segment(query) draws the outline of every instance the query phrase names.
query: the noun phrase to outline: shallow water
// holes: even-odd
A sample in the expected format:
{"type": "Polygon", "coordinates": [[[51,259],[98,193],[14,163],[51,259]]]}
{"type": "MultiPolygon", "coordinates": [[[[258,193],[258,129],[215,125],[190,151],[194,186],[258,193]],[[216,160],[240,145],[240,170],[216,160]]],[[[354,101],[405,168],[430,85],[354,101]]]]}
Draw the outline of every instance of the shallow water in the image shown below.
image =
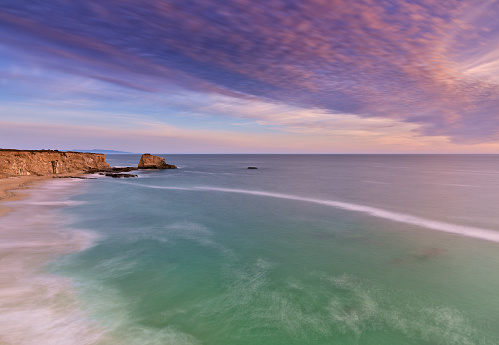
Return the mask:
{"type": "MultiPolygon", "coordinates": [[[[67,251],[43,266],[44,275],[66,282],[66,292],[75,295],[73,307],[67,309],[68,320],[77,319],[85,333],[73,340],[75,344],[497,344],[499,337],[499,274],[499,246],[499,155],[418,156],[382,155],[169,155],[166,161],[181,167],[177,170],[140,171],[137,179],[118,180],[106,178],[82,181],[78,193],[44,200],[30,200],[31,207],[50,208],[60,217],[44,221],[60,224],[60,232],[71,234],[76,229],[92,234],[93,245],[81,251],[67,251]],[[248,170],[247,166],[258,166],[258,170],[248,170]]],[[[111,165],[135,165],[140,155],[107,155],[111,165]]]]}
{"type": "Polygon", "coordinates": [[[87,230],[72,228],[67,214],[63,215],[59,212],[61,207],[80,205],[82,203],[69,200],[70,196],[75,194],[81,185],[80,181],[68,180],[47,182],[30,191],[30,199],[7,203],[15,210],[0,219],[0,344],[71,344],[73,339],[81,339],[77,344],[92,344],[102,339],[105,332],[88,320],[89,315],[85,312],[74,292],[71,279],[45,272],[40,268],[44,263],[53,259],[59,255],[83,250],[91,246],[98,237],[87,230]]]}

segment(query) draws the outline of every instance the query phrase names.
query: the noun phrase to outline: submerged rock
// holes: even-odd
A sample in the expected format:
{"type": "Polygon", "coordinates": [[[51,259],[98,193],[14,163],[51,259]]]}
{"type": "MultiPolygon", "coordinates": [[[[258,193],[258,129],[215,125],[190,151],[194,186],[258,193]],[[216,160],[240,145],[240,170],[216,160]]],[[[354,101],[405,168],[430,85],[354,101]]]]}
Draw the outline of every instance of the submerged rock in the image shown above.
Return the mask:
{"type": "Polygon", "coordinates": [[[80,179],[97,179],[93,177],[79,176],[53,176],[53,178],[63,178],[80,179]]]}
{"type": "Polygon", "coordinates": [[[114,173],[105,173],[104,175],[109,177],[118,178],[124,178],[137,177],[137,175],[132,174],[114,173]]]}
{"type": "Polygon", "coordinates": [[[257,167],[251,166],[246,169],[259,169],[257,167]]]}
{"type": "Polygon", "coordinates": [[[175,169],[178,168],[174,165],[168,164],[166,163],[164,158],[147,153],[142,155],[139,163],[138,166],[139,169],[175,169]]]}
{"type": "Polygon", "coordinates": [[[88,173],[96,173],[111,172],[109,173],[116,172],[128,172],[139,169],[136,167],[110,167],[106,168],[100,168],[102,169],[95,168],[89,169],[85,172],[88,173]]]}

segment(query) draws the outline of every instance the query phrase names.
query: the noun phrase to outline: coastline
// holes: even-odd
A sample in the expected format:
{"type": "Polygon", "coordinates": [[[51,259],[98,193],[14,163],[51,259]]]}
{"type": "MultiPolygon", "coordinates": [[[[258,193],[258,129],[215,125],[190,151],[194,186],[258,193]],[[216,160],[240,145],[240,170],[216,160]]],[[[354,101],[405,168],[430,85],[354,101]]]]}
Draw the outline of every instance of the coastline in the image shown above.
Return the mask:
{"type": "Polygon", "coordinates": [[[71,228],[68,218],[60,213],[61,208],[75,205],[69,198],[78,193],[82,179],[54,179],[50,176],[26,176],[0,179],[0,277],[0,339],[0,344],[21,344],[58,343],[63,339],[68,344],[93,343],[98,343],[102,336],[102,330],[90,322],[74,291],[71,279],[45,272],[44,266],[61,255],[82,250],[91,246],[96,237],[88,231],[71,228]]]}
{"type": "Polygon", "coordinates": [[[5,202],[10,201],[16,201],[21,200],[28,197],[30,192],[24,193],[21,191],[26,190],[43,181],[49,180],[53,176],[17,176],[13,177],[8,177],[0,178],[0,217],[4,216],[13,209],[5,205],[5,202]]]}
{"type": "Polygon", "coordinates": [[[65,178],[69,177],[80,178],[84,173],[81,172],[77,173],[71,173],[43,175],[29,175],[7,176],[0,175],[0,218],[4,216],[13,209],[5,205],[5,202],[19,201],[29,197],[29,190],[38,186],[43,182],[57,178],[65,178]]]}

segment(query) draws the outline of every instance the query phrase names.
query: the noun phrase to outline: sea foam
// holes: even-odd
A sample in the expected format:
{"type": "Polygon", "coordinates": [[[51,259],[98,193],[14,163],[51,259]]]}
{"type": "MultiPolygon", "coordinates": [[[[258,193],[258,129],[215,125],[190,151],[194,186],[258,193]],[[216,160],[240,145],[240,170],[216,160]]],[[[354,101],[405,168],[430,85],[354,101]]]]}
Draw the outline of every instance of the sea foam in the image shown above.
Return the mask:
{"type": "Polygon", "coordinates": [[[378,208],[339,201],[318,199],[286,194],[258,191],[233,189],[210,187],[196,187],[195,190],[201,190],[225,192],[246,194],[307,202],[312,203],[368,214],[376,217],[418,226],[428,228],[434,230],[442,231],[485,240],[499,243],[499,232],[487,229],[459,225],[432,220],[407,214],[394,212],[378,208]]]}
{"type": "Polygon", "coordinates": [[[488,229],[458,225],[424,218],[408,214],[390,211],[379,208],[333,200],[327,200],[288,194],[262,191],[225,188],[204,186],[188,187],[153,186],[131,183],[127,183],[143,187],[172,190],[197,191],[205,191],[244,194],[305,202],[317,204],[366,214],[376,217],[426,228],[460,235],[489,241],[499,243],[499,232],[488,229]]]}
{"type": "Polygon", "coordinates": [[[82,250],[91,246],[97,238],[92,232],[67,228],[67,220],[56,212],[60,207],[76,205],[67,198],[74,194],[79,181],[48,181],[35,189],[31,189],[29,199],[8,203],[16,206],[13,211],[0,219],[0,254],[2,261],[0,268],[0,344],[7,344],[76,344],[95,344],[103,337],[104,331],[90,322],[73,291],[73,283],[70,279],[43,272],[40,266],[57,255],[82,250]]]}

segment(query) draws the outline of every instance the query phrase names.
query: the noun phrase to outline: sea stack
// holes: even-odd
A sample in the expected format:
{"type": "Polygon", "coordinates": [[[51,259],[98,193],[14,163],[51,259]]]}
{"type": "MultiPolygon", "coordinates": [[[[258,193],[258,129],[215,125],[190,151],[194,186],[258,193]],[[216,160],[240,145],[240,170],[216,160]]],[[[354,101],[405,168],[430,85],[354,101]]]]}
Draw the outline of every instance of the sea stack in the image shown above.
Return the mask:
{"type": "Polygon", "coordinates": [[[164,158],[157,156],[152,155],[148,153],[146,153],[141,156],[141,158],[137,168],[142,169],[174,169],[178,168],[174,165],[168,164],[166,163],[164,158]]]}

